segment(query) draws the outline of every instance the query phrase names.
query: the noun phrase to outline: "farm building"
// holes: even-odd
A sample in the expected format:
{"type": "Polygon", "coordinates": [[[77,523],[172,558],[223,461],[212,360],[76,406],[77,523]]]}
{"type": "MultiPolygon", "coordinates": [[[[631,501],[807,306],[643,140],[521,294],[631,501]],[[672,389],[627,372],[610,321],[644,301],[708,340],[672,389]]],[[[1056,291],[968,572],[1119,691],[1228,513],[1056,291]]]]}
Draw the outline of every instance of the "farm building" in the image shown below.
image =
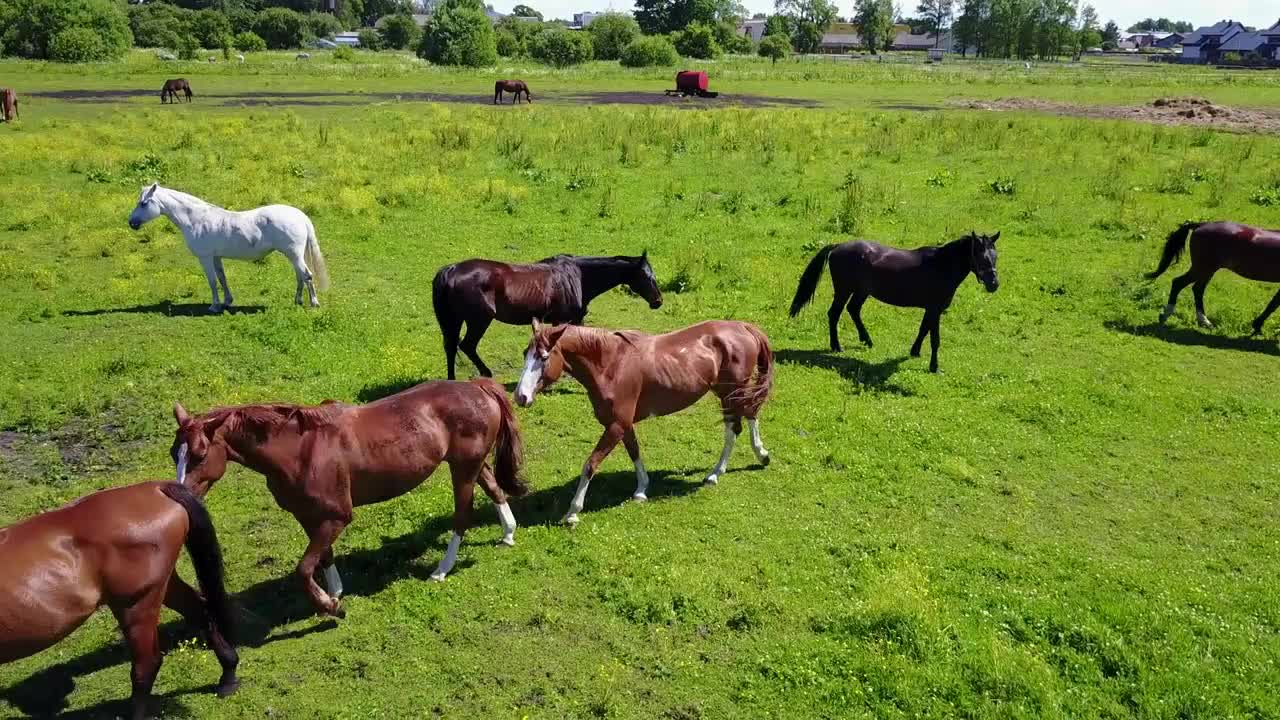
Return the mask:
{"type": "MultiPolygon", "coordinates": [[[[913,33],[908,25],[896,25],[894,39],[890,49],[897,51],[918,51],[922,52],[936,48],[950,52],[952,44],[951,32],[945,32],[940,34],[913,33]]],[[[845,23],[836,23],[824,34],[820,47],[821,53],[836,54],[867,50],[856,25],[845,23]]]]}
{"type": "Polygon", "coordinates": [[[1214,63],[1218,62],[1222,53],[1222,45],[1228,42],[1237,35],[1241,33],[1250,32],[1243,24],[1227,19],[1212,26],[1203,27],[1183,38],[1181,58],[1183,62],[1200,63],[1214,63]]]}
{"type": "Polygon", "coordinates": [[[759,43],[764,35],[766,20],[762,19],[752,19],[750,20],[744,20],[738,23],[737,28],[738,34],[748,36],[753,43],[759,43]]]}

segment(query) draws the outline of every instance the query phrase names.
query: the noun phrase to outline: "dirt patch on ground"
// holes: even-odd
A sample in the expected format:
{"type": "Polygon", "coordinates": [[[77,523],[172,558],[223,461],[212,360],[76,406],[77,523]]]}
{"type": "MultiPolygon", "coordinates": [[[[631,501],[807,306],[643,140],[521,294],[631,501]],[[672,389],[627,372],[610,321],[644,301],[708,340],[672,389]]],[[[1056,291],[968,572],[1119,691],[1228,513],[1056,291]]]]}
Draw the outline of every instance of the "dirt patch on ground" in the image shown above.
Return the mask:
{"type": "Polygon", "coordinates": [[[1159,98],[1146,106],[1094,106],[1021,98],[1004,99],[992,101],[964,101],[954,104],[967,109],[998,111],[1034,111],[1074,117],[1120,119],[1168,125],[1202,127],[1232,132],[1253,133],[1280,133],[1280,110],[1232,108],[1215,104],[1200,98],[1159,98]]]}
{"type": "Polygon", "coordinates": [[[48,432],[0,431],[0,473],[6,480],[56,484],[97,472],[111,472],[133,462],[146,445],[147,441],[126,438],[123,428],[110,423],[94,427],[85,422],[76,422],[48,432]]]}
{"type": "MultiPolygon", "coordinates": [[[[355,106],[399,102],[432,102],[462,104],[492,104],[492,95],[469,95],[423,92],[388,92],[368,93],[320,91],[312,92],[285,92],[251,91],[239,93],[196,94],[193,105],[212,103],[224,107],[257,106],[355,106]]],[[[724,107],[818,107],[820,102],[804,99],[747,95],[722,95],[712,98],[668,96],[658,92],[638,91],[634,92],[602,91],[581,93],[554,93],[538,94],[536,102],[582,105],[613,104],[667,106],[690,109],[724,107]]],[[[108,89],[104,90],[67,90],[30,92],[28,96],[74,102],[107,104],[142,98],[158,98],[158,91],[135,89],[108,89]]]]}

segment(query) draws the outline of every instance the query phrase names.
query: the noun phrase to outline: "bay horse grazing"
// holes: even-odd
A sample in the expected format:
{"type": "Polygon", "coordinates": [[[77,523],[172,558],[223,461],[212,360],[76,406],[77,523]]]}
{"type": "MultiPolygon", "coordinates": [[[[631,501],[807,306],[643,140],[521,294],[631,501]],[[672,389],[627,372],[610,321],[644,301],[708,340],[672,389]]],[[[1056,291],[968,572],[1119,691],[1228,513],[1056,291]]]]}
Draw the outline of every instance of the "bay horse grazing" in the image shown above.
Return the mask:
{"type": "Polygon", "coordinates": [[[319,307],[317,287],[322,291],[328,288],[329,278],[314,226],[307,215],[295,207],[284,205],[269,205],[246,211],[229,211],[186,193],[153,184],[144,188],[127,224],[134,230],[162,215],[170,219],[181,231],[188,248],[200,261],[212,294],[209,311],[215,314],[232,305],[233,299],[222,264],[223,258],[258,260],[275,250],[285,255],[294,269],[296,281],[295,304],[302,305],[304,285],[309,294],[311,307],[319,307]],[[219,281],[225,297],[220,303],[218,288],[219,281]]]}
{"type": "Polygon", "coordinates": [[[224,586],[221,552],[211,518],[201,502],[189,489],[171,482],[150,482],[100,491],[0,530],[0,554],[4,558],[5,582],[0,584],[0,665],[47,649],[71,634],[103,604],[110,608],[123,632],[131,657],[133,718],[146,718],[146,707],[162,661],[157,629],[162,604],[180,613],[185,619],[205,633],[223,671],[215,692],[222,698],[236,692],[238,656],[234,648],[233,613],[224,586]],[[198,593],[177,574],[176,561],[185,542],[202,592],[198,593]]]}
{"type": "Polygon", "coordinates": [[[649,481],[633,426],[645,418],[670,414],[686,409],[710,391],[720,399],[725,429],[723,453],[704,481],[713,486],[725,472],[744,418],[749,426],[751,443],[759,462],[767,466],[770,458],[760,438],[758,415],[773,386],[774,358],[767,337],[754,325],[733,321],[708,321],[656,337],[632,331],[617,332],[571,325],[547,326],[535,321],[523,371],[516,390],[516,402],[525,408],[533,403],[536,393],[554,383],[565,369],[587,389],[596,417],[606,429],[585,464],[564,522],[574,526],[584,505],[587,488],[598,467],[621,440],[633,462],[638,480],[633,499],[644,502],[649,481]]]}
{"type": "Polygon", "coordinates": [[[998,231],[994,236],[983,236],[973,233],[944,245],[905,250],[866,241],[857,241],[828,245],[817,253],[803,272],[790,309],[793,319],[812,300],[824,266],[829,262],[835,295],[828,312],[831,351],[841,352],[838,325],[842,311],[847,310],[858,331],[860,340],[870,347],[873,343],[861,317],[861,308],[869,296],[894,306],[923,308],[925,313],[911,351],[912,357],[919,357],[926,334],[931,336],[930,372],[937,372],[941,316],[949,307],[960,284],[972,272],[991,294],[998,289],[996,241],[1001,237],[998,231]]]}
{"type": "Polygon", "coordinates": [[[9,88],[2,88],[0,91],[0,120],[7,122],[11,122],[18,119],[18,102],[16,92],[9,88]]]}
{"type": "MultiPolygon", "coordinates": [[[[1174,313],[1179,293],[1192,283],[1198,323],[1205,328],[1213,327],[1205,314],[1204,293],[1214,274],[1220,269],[1228,269],[1245,278],[1265,282],[1280,282],[1280,232],[1229,222],[1198,223],[1186,222],[1167,237],[1157,269],[1145,276],[1149,279],[1156,279],[1181,257],[1190,238],[1191,267],[1185,274],[1174,278],[1167,304],[1158,319],[1162,324],[1174,313]]],[[[1280,307],[1280,290],[1252,324],[1254,336],[1260,334],[1266,319],[1280,307]]]]}
{"type": "Polygon", "coordinates": [[[173,102],[175,103],[179,101],[178,92],[184,93],[188,103],[192,101],[193,94],[189,83],[185,78],[169,79],[163,84],[161,94],[162,104],[166,102],[173,102]]]}
{"type": "Polygon", "coordinates": [[[527,85],[523,80],[500,80],[495,83],[494,104],[500,104],[504,91],[508,93],[514,93],[513,105],[519,102],[521,93],[524,93],[525,101],[531,103],[531,99],[527,85]]]}
{"type": "Polygon", "coordinates": [[[664,301],[646,252],[639,256],[586,257],[561,254],[532,264],[515,265],[490,260],[474,259],[442,267],[433,280],[433,302],[435,314],[443,336],[449,379],[454,379],[456,354],[460,347],[484,377],[493,375],[477,353],[478,344],[493,320],[515,325],[527,325],[535,319],[550,323],[583,323],[591,300],[621,284],[646,300],[652,309],[659,309],[664,301]],[[468,328],[465,338],[458,342],[464,322],[468,328]]]}
{"type": "Polygon", "coordinates": [[[442,462],[450,464],[454,498],[453,534],[443,559],[431,579],[443,580],[454,564],[462,538],[469,526],[476,481],[496,505],[505,545],[513,545],[516,523],[506,496],[523,496],[528,489],[521,479],[522,441],[512,409],[502,387],[487,378],[467,382],[438,381],[425,383],[369,404],[354,405],[330,401],[315,407],[280,404],[229,407],[193,417],[178,403],[173,412],[178,425],[172,449],[178,480],[202,497],[225,472],[228,460],[263,474],[278,506],[294,515],[311,540],[295,572],[318,613],[345,617],[339,601],[344,588],[331,550],[341,532],[353,521],[353,508],[393,499],[418,487],[442,462]],[[322,567],[328,592],[321,589],[312,576],[322,567]],[[491,450],[496,457],[493,471],[485,461],[491,450]]]}

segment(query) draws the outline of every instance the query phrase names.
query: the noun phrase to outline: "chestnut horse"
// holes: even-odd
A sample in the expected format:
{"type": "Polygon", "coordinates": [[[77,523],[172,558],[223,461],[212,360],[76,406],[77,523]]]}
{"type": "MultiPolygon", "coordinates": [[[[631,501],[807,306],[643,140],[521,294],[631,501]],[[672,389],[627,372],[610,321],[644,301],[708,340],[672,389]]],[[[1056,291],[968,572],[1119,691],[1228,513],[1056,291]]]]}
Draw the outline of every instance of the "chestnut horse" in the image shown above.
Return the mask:
{"type": "Polygon", "coordinates": [[[547,326],[534,321],[532,338],[527,348],[525,367],[516,390],[516,402],[525,408],[533,403],[536,392],[554,383],[565,369],[586,388],[597,419],[606,429],[586,462],[564,522],[575,525],[595,470],[621,440],[634,463],[638,483],[633,498],[638,501],[647,500],[648,479],[633,426],[645,418],[671,414],[687,408],[711,391],[720,399],[725,427],[724,446],[719,460],[704,482],[714,486],[725,471],[744,418],[750,428],[751,444],[760,463],[768,465],[770,457],[759,436],[758,415],[772,388],[774,362],[767,336],[754,325],[733,321],[708,321],[656,337],[632,331],[617,332],[569,325],[547,326]]]}
{"type": "Polygon", "coordinates": [[[503,92],[514,93],[514,97],[512,104],[518,104],[520,97],[523,92],[526,102],[531,103],[530,93],[526,83],[521,80],[499,80],[495,84],[494,104],[500,104],[503,92]]]}
{"type": "Polygon", "coordinates": [[[166,80],[163,84],[161,94],[162,104],[167,101],[172,102],[178,102],[178,92],[184,92],[187,102],[191,102],[193,94],[189,82],[184,78],[166,80]]]}
{"type": "Polygon", "coordinates": [[[334,563],[332,547],[340,533],[352,522],[354,508],[395,498],[419,486],[444,461],[450,464],[454,498],[453,533],[445,555],[431,579],[442,581],[454,565],[461,540],[470,523],[474,486],[477,481],[496,505],[505,545],[513,545],[516,523],[507,503],[507,495],[522,496],[528,490],[519,476],[522,460],[521,436],[504,388],[485,378],[467,382],[428,382],[368,404],[354,405],[330,401],[315,407],[280,404],[252,405],[219,409],[193,417],[178,403],[173,411],[178,425],[172,449],[178,480],[202,497],[224,475],[228,459],[263,474],[278,505],[293,514],[311,539],[295,573],[318,613],[345,617],[339,601],[343,585],[334,563]],[[318,567],[323,567],[328,594],[312,578],[318,567]],[[485,461],[492,449],[495,454],[496,476],[485,461]]]}
{"type": "Polygon", "coordinates": [[[100,491],[0,530],[0,553],[4,557],[5,582],[0,584],[0,664],[44,651],[72,633],[102,605],[109,606],[122,630],[131,655],[133,718],[144,719],[151,691],[162,661],[156,630],[162,605],[172,608],[205,633],[223,671],[215,693],[224,698],[239,688],[231,606],[224,588],[221,552],[210,516],[198,498],[188,489],[172,482],[149,482],[100,491]],[[184,542],[191,557],[203,596],[182,580],[174,568],[184,542]]]}
{"type": "Polygon", "coordinates": [[[10,122],[18,118],[17,108],[18,102],[15,91],[9,88],[0,88],[0,120],[6,122],[10,122]]]}
{"type": "Polygon", "coordinates": [[[861,309],[869,296],[899,307],[916,307],[925,309],[917,337],[911,348],[911,357],[919,357],[926,333],[930,335],[931,345],[930,371],[937,373],[941,316],[949,307],[960,284],[972,273],[991,294],[998,289],[996,241],[1001,237],[998,231],[994,236],[983,236],[973,233],[944,245],[905,250],[865,241],[855,241],[825,246],[817,253],[802,274],[790,310],[793,319],[812,300],[824,267],[829,261],[834,293],[828,313],[831,351],[841,352],[838,325],[842,311],[846,309],[854,322],[862,342],[871,348],[872,340],[862,320],[861,309]]]}
{"type": "Polygon", "coordinates": [[[592,299],[618,286],[624,285],[647,301],[653,310],[661,307],[663,299],[646,252],[639,256],[586,257],[559,255],[532,264],[514,265],[490,260],[474,259],[446,266],[438,271],[433,282],[433,306],[444,339],[448,379],[455,379],[455,362],[463,322],[468,328],[460,347],[482,375],[488,377],[493,375],[477,353],[478,343],[493,320],[515,325],[526,325],[534,319],[552,323],[582,323],[592,299]]]}
{"type": "MultiPolygon", "coordinates": [[[[1158,319],[1162,324],[1173,314],[1179,293],[1189,284],[1193,284],[1198,324],[1207,328],[1213,327],[1204,310],[1204,293],[1214,274],[1220,269],[1228,269],[1245,278],[1265,282],[1280,282],[1280,232],[1230,222],[1196,223],[1187,222],[1168,236],[1157,269],[1145,276],[1149,279],[1157,278],[1180,258],[1190,236],[1191,266],[1189,271],[1173,280],[1168,302],[1158,319]]],[[[1252,324],[1254,336],[1260,334],[1266,319],[1280,307],[1280,290],[1252,324]]]]}

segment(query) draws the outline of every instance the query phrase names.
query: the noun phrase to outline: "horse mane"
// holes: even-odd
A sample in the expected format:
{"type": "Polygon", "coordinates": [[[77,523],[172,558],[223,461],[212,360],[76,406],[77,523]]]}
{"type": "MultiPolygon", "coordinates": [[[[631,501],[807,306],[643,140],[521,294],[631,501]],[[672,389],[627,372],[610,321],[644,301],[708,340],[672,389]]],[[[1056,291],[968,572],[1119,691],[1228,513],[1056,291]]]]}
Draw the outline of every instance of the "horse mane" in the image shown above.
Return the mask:
{"type": "Polygon", "coordinates": [[[223,428],[228,433],[248,432],[261,440],[274,434],[296,419],[301,430],[305,431],[332,424],[333,417],[341,406],[337,403],[327,402],[318,407],[312,407],[289,404],[256,404],[215,409],[199,417],[199,421],[223,428]]]}
{"type": "Polygon", "coordinates": [[[177,197],[197,206],[202,206],[211,207],[219,209],[226,209],[195,196],[172,188],[161,186],[160,188],[169,194],[177,197]]]}
{"type": "Polygon", "coordinates": [[[646,336],[638,331],[626,330],[619,331],[575,325],[568,329],[573,332],[574,342],[577,348],[574,352],[598,354],[617,345],[619,341],[634,346],[646,336]]]}
{"type": "Polygon", "coordinates": [[[972,234],[967,234],[954,240],[941,244],[921,247],[917,251],[927,258],[936,258],[956,252],[962,247],[967,247],[967,244],[972,242],[976,237],[972,234]]]}
{"type": "Polygon", "coordinates": [[[561,263],[567,263],[582,267],[592,267],[607,266],[614,267],[635,265],[639,262],[640,256],[579,256],[568,254],[559,254],[538,261],[538,264],[544,264],[553,265],[561,263]]]}

